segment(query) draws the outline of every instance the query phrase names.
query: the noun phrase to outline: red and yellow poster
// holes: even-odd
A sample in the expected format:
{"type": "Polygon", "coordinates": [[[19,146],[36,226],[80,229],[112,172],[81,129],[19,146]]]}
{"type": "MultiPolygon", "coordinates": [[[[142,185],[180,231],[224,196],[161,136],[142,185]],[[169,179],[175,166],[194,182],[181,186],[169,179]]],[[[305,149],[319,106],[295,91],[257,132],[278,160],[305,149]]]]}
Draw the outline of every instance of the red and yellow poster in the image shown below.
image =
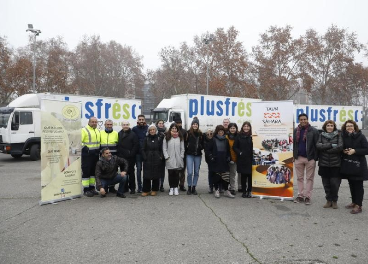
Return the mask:
{"type": "Polygon", "coordinates": [[[41,104],[41,197],[40,205],[74,198],[81,197],[81,164],[80,153],[81,145],[80,141],[81,115],[81,104],[65,101],[61,101],[42,99],[41,104]]]}
{"type": "Polygon", "coordinates": [[[272,197],[284,199],[293,199],[293,144],[292,140],[293,134],[293,101],[277,101],[275,102],[252,102],[252,122],[253,144],[253,160],[252,181],[253,185],[252,192],[252,196],[267,197],[272,197]]]}

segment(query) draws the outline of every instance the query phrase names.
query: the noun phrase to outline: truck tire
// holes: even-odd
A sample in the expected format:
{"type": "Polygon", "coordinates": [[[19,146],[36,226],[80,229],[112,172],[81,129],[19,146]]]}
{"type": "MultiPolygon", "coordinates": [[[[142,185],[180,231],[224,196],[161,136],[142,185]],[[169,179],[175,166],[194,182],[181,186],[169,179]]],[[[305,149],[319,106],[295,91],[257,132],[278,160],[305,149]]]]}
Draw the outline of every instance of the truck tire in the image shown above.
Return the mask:
{"type": "Polygon", "coordinates": [[[22,154],[11,154],[12,157],[16,159],[18,159],[22,157],[22,154]]]}
{"type": "Polygon", "coordinates": [[[30,156],[31,160],[36,161],[40,159],[40,146],[37,144],[35,144],[31,146],[30,151],[30,156]]]}

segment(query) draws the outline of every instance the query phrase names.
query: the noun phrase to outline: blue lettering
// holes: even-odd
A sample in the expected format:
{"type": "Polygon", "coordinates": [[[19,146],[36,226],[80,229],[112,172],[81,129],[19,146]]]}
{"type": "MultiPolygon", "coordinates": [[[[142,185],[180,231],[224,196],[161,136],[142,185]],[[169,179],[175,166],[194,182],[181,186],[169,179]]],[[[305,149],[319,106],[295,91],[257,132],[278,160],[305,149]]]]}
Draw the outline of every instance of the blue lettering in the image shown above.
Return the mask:
{"type": "Polygon", "coordinates": [[[310,117],[311,122],[316,122],[318,119],[318,109],[311,109],[311,119],[310,117]]]}
{"type": "Polygon", "coordinates": [[[198,113],[198,101],[195,99],[190,99],[189,102],[189,118],[193,118],[192,117],[197,115],[198,113]]]}
{"type": "Polygon", "coordinates": [[[226,116],[229,116],[229,112],[230,98],[226,98],[225,100],[226,110],[226,116]]]}
{"type": "Polygon", "coordinates": [[[296,121],[295,119],[296,123],[300,123],[299,122],[298,116],[303,113],[304,113],[304,112],[303,108],[298,108],[296,111],[296,119],[295,117],[296,121]]]}
{"type": "Polygon", "coordinates": [[[64,100],[67,101],[69,101],[70,98],[67,96],[65,96],[64,100]]]}
{"type": "Polygon", "coordinates": [[[102,103],[103,99],[97,99],[96,105],[97,107],[97,118],[100,119],[101,119],[101,108],[103,104],[102,103]]]}
{"type": "Polygon", "coordinates": [[[324,122],[325,120],[325,112],[326,110],[325,109],[321,109],[320,111],[320,115],[321,117],[319,119],[320,122],[324,122]]]}
{"type": "Polygon", "coordinates": [[[222,107],[223,103],[222,101],[218,101],[216,104],[216,105],[218,109],[217,113],[216,111],[217,116],[222,116],[223,115],[223,111],[222,107]]]}
{"type": "Polygon", "coordinates": [[[109,119],[109,109],[111,108],[111,104],[110,103],[106,103],[105,106],[105,119],[109,119]]]}
{"type": "Polygon", "coordinates": [[[200,115],[204,115],[204,96],[201,96],[201,102],[200,111],[200,115]]]}
{"type": "MultiPolygon", "coordinates": [[[[133,104],[132,107],[132,115],[133,119],[134,119],[138,118],[136,116],[135,110],[136,108],[136,104],[133,104]]],[[[141,106],[139,106],[139,109],[141,109],[141,106]]]]}
{"type": "Polygon", "coordinates": [[[332,107],[328,107],[327,111],[328,115],[328,120],[331,120],[331,115],[332,107]]]}
{"type": "Polygon", "coordinates": [[[214,100],[210,100],[212,101],[210,103],[208,99],[207,102],[207,116],[214,116],[215,109],[214,100]]]}
{"type": "Polygon", "coordinates": [[[86,101],[85,108],[85,109],[88,113],[85,114],[85,117],[88,119],[92,117],[94,117],[94,113],[92,109],[90,108],[94,106],[94,104],[92,102],[88,101],[87,103],[86,101]]]}
{"type": "Polygon", "coordinates": [[[237,102],[232,102],[232,116],[235,116],[236,109],[235,109],[237,105],[237,102]]]}
{"type": "Polygon", "coordinates": [[[355,122],[356,122],[360,121],[358,119],[358,110],[356,110],[355,113],[355,122]]]}
{"type": "Polygon", "coordinates": [[[336,121],[337,119],[337,117],[336,117],[339,111],[338,110],[334,110],[333,112],[334,114],[333,121],[336,121]]]}

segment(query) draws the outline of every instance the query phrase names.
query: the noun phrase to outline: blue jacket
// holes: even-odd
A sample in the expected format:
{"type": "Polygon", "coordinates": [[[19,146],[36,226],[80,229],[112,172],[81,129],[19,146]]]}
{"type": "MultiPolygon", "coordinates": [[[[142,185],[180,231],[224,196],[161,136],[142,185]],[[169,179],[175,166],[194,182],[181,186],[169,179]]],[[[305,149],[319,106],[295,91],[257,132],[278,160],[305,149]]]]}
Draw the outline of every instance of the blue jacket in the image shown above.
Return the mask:
{"type": "Polygon", "coordinates": [[[141,154],[142,152],[143,143],[146,137],[146,134],[148,130],[148,125],[144,125],[142,126],[136,125],[138,126],[134,126],[132,130],[136,135],[138,137],[139,145],[139,150],[137,154],[141,154]]]}

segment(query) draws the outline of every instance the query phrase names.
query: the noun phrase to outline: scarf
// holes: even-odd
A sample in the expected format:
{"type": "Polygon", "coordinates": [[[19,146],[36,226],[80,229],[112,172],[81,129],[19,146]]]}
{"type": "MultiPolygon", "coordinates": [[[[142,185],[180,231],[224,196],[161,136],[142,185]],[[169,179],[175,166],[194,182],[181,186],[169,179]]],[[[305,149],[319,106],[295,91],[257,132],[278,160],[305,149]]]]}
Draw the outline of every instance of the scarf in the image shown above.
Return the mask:
{"type": "MultiPolygon", "coordinates": [[[[299,144],[300,136],[300,132],[303,127],[302,125],[301,127],[300,123],[297,128],[296,135],[296,140],[299,144]]],[[[310,127],[310,126],[309,122],[305,127],[305,131],[303,137],[303,141],[306,141],[307,130],[308,131],[310,127]]]]}
{"type": "Polygon", "coordinates": [[[337,130],[330,133],[322,131],[324,132],[322,132],[322,136],[326,138],[331,140],[333,138],[338,134],[338,131],[337,130]]]}
{"type": "Polygon", "coordinates": [[[229,139],[231,140],[235,139],[236,135],[236,134],[229,133],[228,136],[229,139]]]}

